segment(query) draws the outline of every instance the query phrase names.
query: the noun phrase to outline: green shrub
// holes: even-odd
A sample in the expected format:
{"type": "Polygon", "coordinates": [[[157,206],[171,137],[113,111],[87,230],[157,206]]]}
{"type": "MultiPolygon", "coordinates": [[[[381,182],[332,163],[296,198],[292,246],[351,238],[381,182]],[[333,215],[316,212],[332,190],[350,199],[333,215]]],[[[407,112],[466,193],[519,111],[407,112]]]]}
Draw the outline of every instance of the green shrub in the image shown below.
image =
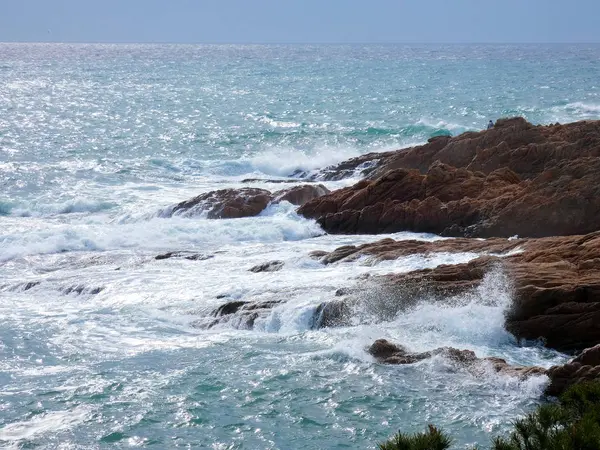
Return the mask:
{"type": "Polygon", "coordinates": [[[539,406],[536,411],[514,423],[514,429],[508,438],[499,437],[493,440],[492,450],[600,450],[600,383],[586,383],[573,386],[562,395],[557,404],[539,406]]]}
{"type": "Polygon", "coordinates": [[[421,433],[416,433],[412,435],[399,433],[386,442],[378,445],[380,450],[445,450],[449,448],[452,442],[452,440],[443,432],[432,425],[429,425],[427,432],[421,433]]]}

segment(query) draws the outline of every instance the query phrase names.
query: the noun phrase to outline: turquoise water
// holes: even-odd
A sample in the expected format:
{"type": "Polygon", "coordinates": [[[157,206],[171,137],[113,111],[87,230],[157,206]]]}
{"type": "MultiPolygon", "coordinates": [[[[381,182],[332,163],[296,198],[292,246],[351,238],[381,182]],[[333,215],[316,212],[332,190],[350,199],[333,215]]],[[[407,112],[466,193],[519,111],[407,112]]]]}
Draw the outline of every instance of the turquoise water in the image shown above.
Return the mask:
{"type": "MultiPolygon", "coordinates": [[[[550,366],[565,357],[536,347],[519,347],[503,329],[503,312],[510,301],[509,283],[501,273],[491,273],[478,293],[441,305],[424,300],[417,308],[382,321],[361,310],[353,327],[311,331],[309,322],[319,302],[334,300],[337,288],[354,285],[361,275],[400,272],[470,259],[477,255],[419,255],[380,265],[364,261],[323,266],[307,257],[310,251],[373,241],[373,236],[326,236],[315,223],[298,217],[290,205],[273,206],[257,218],[211,221],[201,218],[158,218],[159,209],[211,189],[241,186],[244,178],[284,178],[298,169],[310,171],[367,152],[393,149],[419,143],[435,135],[482,129],[489,119],[520,114],[536,124],[600,118],[599,46],[247,46],[0,44],[0,423],[0,445],[9,448],[155,448],[276,449],[371,448],[398,429],[415,431],[432,421],[456,435],[456,449],[505,430],[513,418],[533,408],[546,380],[519,381],[495,376],[476,378],[441,358],[402,368],[376,365],[363,349],[375,339],[385,336],[418,351],[446,345],[472,349],[480,356],[500,356],[516,363],[550,366]],[[228,324],[206,332],[196,325],[227,300],[286,300],[249,332],[228,324]],[[192,250],[215,256],[204,261],[154,260],[155,254],[172,250],[192,250]],[[282,272],[256,274],[246,271],[252,265],[276,259],[286,261],[282,272]]],[[[392,237],[432,240],[435,236],[403,234],[392,237]]],[[[348,185],[355,179],[328,183],[330,189],[348,185]]],[[[264,181],[253,185],[276,190],[282,186],[264,181]]]]}

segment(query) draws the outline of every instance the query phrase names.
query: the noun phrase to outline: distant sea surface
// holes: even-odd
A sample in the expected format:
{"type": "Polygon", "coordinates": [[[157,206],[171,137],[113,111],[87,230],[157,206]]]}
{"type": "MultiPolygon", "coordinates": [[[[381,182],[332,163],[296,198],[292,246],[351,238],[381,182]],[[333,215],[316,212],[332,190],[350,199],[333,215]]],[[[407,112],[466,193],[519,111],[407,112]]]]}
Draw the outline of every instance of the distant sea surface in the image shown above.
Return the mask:
{"type": "MultiPolygon", "coordinates": [[[[272,206],[255,218],[227,220],[159,216],[162,208],[210,190],[246,186],[245,178],[271,180],[321,168],[353,156],[420,144],[432,136],[484,129],[489,119],[519,115],[540,124],[600,118],[600,45],[459,45],[437,46],[371,45],[138,45],[0,44],[0,448],[78,449],[111,448],[315,449],[372,448],[399,429],[414,432],[433,422],[454,435],[456,449],[508,430],[511,420],[535,407],[546,382],[542,377],[524,382],[491,374],[480,379],[439,357],[403,368],[377,365],[364,350],[375,339],[385,337],[418,352],[446,345],[475,351],[478,356],[500,356],[512,363],[551,366],[566,357],[534,345],[521,346],[503,329],[503,314],[510,301],[509,281],[500,273],[489,273],[477,294],[442,304],[423,300],[416,308],[382,321],[357,310],[355,326],[315,330],[310,327],[318,304],[336,299],[337,289],[352,286],[360,275],[394,273],[471,260],[475,253],[422,255],[376,264],[367,259],[324,266],[308,257],[309,252],[375,241],[383,236],[329,236],[315,222],[299,217],[288,203],[272,206]],[[204,331],[200,326],[220,304],[230,301],[284,301],[256,323],[253,330],[240,329],[235,321],[204,331]],[[185,249],[206,255],[205,260],[154,260],[156,254],[185,249]],[[286,262],[280,272],[254,274],[246,269],[274,259],[286,262]]],[[[436,236],[398,232],[392,238],[434,240],[436,236]]],[[[279,190],[282,185],[263,180],[250,186],[279,190]]],[[[357,181],[349,179],[326,183],[332,190],[357,181]]]]}

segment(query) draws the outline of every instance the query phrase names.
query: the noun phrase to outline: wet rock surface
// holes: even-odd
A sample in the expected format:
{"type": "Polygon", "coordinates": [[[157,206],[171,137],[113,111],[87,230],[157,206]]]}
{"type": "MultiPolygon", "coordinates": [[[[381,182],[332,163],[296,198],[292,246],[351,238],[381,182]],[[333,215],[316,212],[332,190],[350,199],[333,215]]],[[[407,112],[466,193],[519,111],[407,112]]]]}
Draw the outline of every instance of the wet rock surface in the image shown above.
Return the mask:
{"type": "Polygon", "coordinates": [[[219,326],[226,325],[238,329],[253,329],[255,322],[259,317],[266,317],[275,306],[279,305],[282,301],[276,300],[268,301],[234,301],[228,302],[220,306],[213,311],[210,319],[196,323],[196,327],[204,329],[210,329],[219,326]]]}
{"type": "Polygon", "coordinates": [[[342,262],[368,256],[376,260],[386,260],[408,255],[441,252],[476,252],[482,255],[466,263],[440,266],[430,269],[372,277],[357,296],[365,302],[373,301],[368,297],[373,296],[386,299],[385,304],[378,307],[390,310],[386,313],[391,317],[399,311],[413,306],[420,301],[447,301],[454,296],[466,294],[480,286],[485,276],[496,270],[503,274],[513,300],[512,306],[506,315],[506,328],[519,339],[540,340],[548,347],[564,351],[579,351],[597,344],[600,340],[600,232],[580,236],[555,237],[536,239],[490,239],[486,240],[452,239],[432,242],[383,240],[357,247],[345,246],[321,256],[320,260],[325,263],[342,262]]]}
{"type": "Polygon", "coordinates": [[[225,189],[206,193],[177,204],[170,210],[168,215],[179,215],[187,217],[203,214],[209,219],[236,218],[255,216],[262,212],[272,200],[271,194],[268,190],[253,188],[242,188],[240,189],[225,189]]]}
{"type": "Polygon", "coordinates": [[[481,237],[509,237],[515,235],[530,237],[583,234],[595,231],[600,217],[600,186],[596,181],[600,172],[600,121],[580,122],[566,125],[534,126],[519,118],[498,121],[495,128],[478,133],[470,132],[453,138],[443,137],[434,138],[426,145],[386,154],[384,160],[363,180],[353,186],[335,191],[305,204],[298,211],[305,216],[317,219],[321,226],[330,233],[363,233],[372,234],[402,231],[428,232],[450,236],[481,237]]]}
{"type": "Polygon", "coordinates": [[[275,272],[281,270],[284,266],[284,261],[275,260],[277,261],[272,261],[257,265],[250,268],[249,271],[254,273],[265,272],[275,272]]]}
{"type": "Polygon", "coordinates": [[[509,365],[504,359],[494,357],[478,358],[475,353],[469,350],[460,350],[455,348],[449,347],[438,348],[430,351],[418,353],[411,352],[403,347],[392,343],[384,339],[378,339],[366,350],[379,362],[385,364],[392,364],[396,365],[411,364],[437,356],[441,356],[450,360],[465,368],[475,375],[485,375],[487,368],[491,368],[494,372],[521,378],[526,378],[532,376],[546,375],[546,369],[539,367],[526,367],[509,365]]]}
{"type": "Polygon", "coordinates": [[[558,396],[571,386],[580,383],[591,381],[600,381],[600,344],[585,350],[575,358],[566,364],[550,368],[547,373],[551,381],[546,390],[547,395],[558,396]]]}
{"type": "Polygon", "coordinates": [[[194,261],[201,261],[213,258],[214,255],[198,253],[193,252],[189,251],[175,251],[173,252],[169,252],[157,255],[154,259],[156,260],[175,259],[184,259],[194,261]]]}
{"type": "Polygon", "coordinates": [[[272,193],[264,189],[252,188],[226,189],[208,192],[165,209],[160,212],[160,217],[170,217],[174,215],[189,217],[204,215],[207,219],[227,219],[257,216],[270,204],[275,204],[285,200],[296,206],[300,206],[330,192],[323,184],[304,184],[272,193]]]}
{"type": "Polygon", "coordinates": [[[391,158],[396,155],[396,151],[378,152],[361,155],[325,168],[313,173],[309,173],[301,171],[296,172],[290,176],[309,180],[324,181],[335,181],[347,178],[358,177],[362,178],[367,177],[379,167],[383,166],[391,162],[391,158]]]}

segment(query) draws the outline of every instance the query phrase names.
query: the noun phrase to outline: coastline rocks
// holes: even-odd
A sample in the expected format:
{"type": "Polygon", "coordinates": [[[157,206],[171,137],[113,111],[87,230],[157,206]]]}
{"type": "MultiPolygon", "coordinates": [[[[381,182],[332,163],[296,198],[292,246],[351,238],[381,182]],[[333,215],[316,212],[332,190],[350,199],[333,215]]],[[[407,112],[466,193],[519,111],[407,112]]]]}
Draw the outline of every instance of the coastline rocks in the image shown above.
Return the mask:
{"type": "Polygon", "coordinates": [[[323,184],[305,184],[278,191],[274,193],[264,189],[252,188],[226,189],[209,192],[179,203],[160,212],[160,217],[170,217],[174,215],[189,217],[204,215],[209,219],[226,219],[258,216],[270,203],[275,204],[285,200],[296,206],[300,206],[330,192],[323,184]]]}
{"type": "Polygon", "coordinates": [[[527,378],[531,376],[538,376],[546,374],[546,370],[540,367],[531,367],[511,366],[504,359],[492,357],[478,358],[475,353],[469,350],[461,350],[450,347],[444,347],[421,353],[415,353],[409,352],[406,348],[392,343],[384,339],[378,339],[367,350],[377,361],[384,364],[401,365],[414,363],[437,356],[441,356],[461,365],[475,375],[485,375],[487,367],[491,367],[494,372],[521,378],[527,378]]]}
{"type": "Polygon", "coordinates": [[[336,181],[353,177],[367,177],[380,166],[387,164],[389,159],[396,155],[397,151],[391,151],[387,152],[376,152],[358,156],[334,165],[329,166],[312,174],[301,171],[294,172],[291,176],[299,178],[304,178],[315,181],[336,181]]]}
{"type": "Polygon", "coordinates": [[[310,201],[302,206],[298,212],[306,217],[316,219],[326,232],[345,234],[374,234],[404,231],[426,232],[450,236],[481,237],[509,237],[515,235],[530,237],[583,234],[595,231],[600,220],[600,185],[596,182],[600,169],[600,158],[580,158],[573,161],[564,161],[532,180],[521,180],[516,173],[505,167],[499,168],[487,175],[434,162],[425,176],[415,169],[394,169],[372,181],[364,180],[354,185],[310,201]]]}
{"type": "Polygon", "coordinates": [[[455,137],[440,136],[430,139],[427,144],[397,151],[386,157],[378,167],[369,174],[369,178],[376,179],[390,170],[399,168],[416,169],[424,174],[435,161],[458,168],[464,168],[472,172],[480,172],[487,175],[500,168],[505,167],[518,175],[522,179],[533,179],[559,161],[570,161],[585,157],[600,157],[600,121],[581,121],[562,125],[534,126],[521,117],[498,119],[493,128],[479,132],[467,132],[455,137]]]}
{"type": "Polygon", "coordinates": [[[568,363],[561,366],[555,366],[547,370],[547,374],[551,380],[550,384],[545,391],[547,395],[558,396],[571,386],[580,383],[589,381],[600,380],[600,344],[584,351],[578,356],[568,363]]]}
{"type": "Polygon", "coordinates": [[[600,121],[548,126],[533,126],[521,118],[499,120],[494,129],[476,133],[465,133],[454,138],[444,137],[433,138],[427,145],[398,151],[388,156],[365,180],[308,202],[299,209],[300,214],[317,220],[326,231],[332,233],[361,233],[372,234],[402,231],[428,232],[450,236],[481,237],[507,237],[515,235],[530,237],[583,234],[595,231],[600,217],[600,187],[596,181],[600,172],[600,121]]]}
{"type": "Polygon", "coordinates": [[[422,301],[449,301],[459,296],[466,298],[478,288],[489,274],[498,274],[493,282],[509,294],[514,302],[506,313],[505,328],[519,339],[540,340],[548,347],[563,351],[579,351],[600,343],[600,231],[586,235],[532,239],[499,239],[479,240],[459,239],[441,240],[432,242],[383,240],[358,247],[346,246],[322,256],[320,260],[325,263],[350,260],[366,255],[376,260],[386,260],[413,254],[431,254],[437,252],[475,252],[481,255],[466,263],[443,265],[430,269],[372,277],[363,291],[353,296],[368,306],[376,307],[391,316],[422,301]]]}

